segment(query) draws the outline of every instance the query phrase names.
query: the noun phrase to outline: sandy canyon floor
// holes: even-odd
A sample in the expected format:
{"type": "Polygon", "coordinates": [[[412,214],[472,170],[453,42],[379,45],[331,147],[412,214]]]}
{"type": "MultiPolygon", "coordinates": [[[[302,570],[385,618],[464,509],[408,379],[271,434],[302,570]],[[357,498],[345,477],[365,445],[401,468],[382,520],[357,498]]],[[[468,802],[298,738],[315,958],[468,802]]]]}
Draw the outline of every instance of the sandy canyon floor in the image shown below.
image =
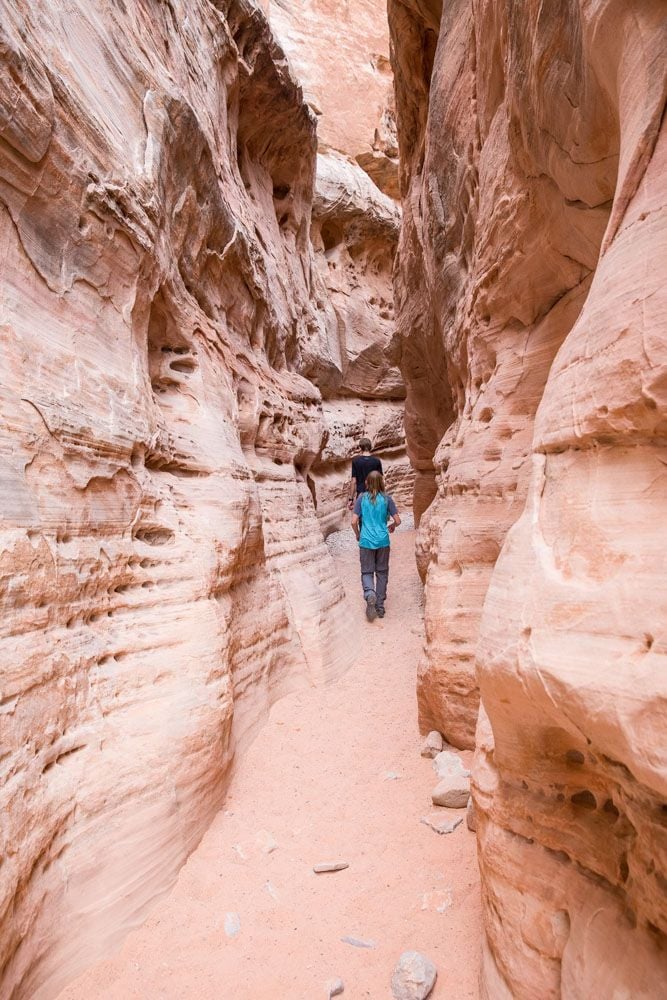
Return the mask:
{"type": "Polygon", "coordinates": [[[329,686],[302,690],[276,703],[258,737],[237,763],[225,806],[187,862],[171,892],[158,903],[145,923],[129,935],[118,955],[93,967],[60,995],[62,1000],[264,1000],[314,1000],[327,996],[326,981],[340,976],[345,982],[344,998],[390,998],[390,976],[402,950],[419,949],[436,963],[439,975],[432,998],[476,999],[480,918],[475,839],[463,822],[452,834],[441,836],[419,821],[432,810],[429,795],[436,781],[430,760],[421,758],[416,718],[415,672],[422,641],[422,589],[414,565],[414,532],[402,529],[394,535],[386,619],[369,624],[365,621],[359,583],[356,545],[350,530],[331,536],[330,545],[346,589],[350,627],[358,636],[359,657],[342,679],[329,686]],[[347,861],[350,867],[335,873],[315,875],[312,865],[329,860],[347,861]],[[363,947],[345,941],[346,936],[373,946],[363,947]]]}

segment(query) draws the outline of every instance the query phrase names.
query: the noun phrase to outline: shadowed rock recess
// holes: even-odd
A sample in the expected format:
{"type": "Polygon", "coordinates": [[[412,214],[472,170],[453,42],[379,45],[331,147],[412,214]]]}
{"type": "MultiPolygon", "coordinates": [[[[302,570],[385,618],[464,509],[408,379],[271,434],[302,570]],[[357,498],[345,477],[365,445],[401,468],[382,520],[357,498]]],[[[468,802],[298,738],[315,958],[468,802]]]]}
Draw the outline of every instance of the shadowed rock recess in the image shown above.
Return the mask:
{"type": "Polygon", "coordinates": [[[0,438],[1,565],[0,818],[0,995],[13,999],[53,996],[86,965],[110,951],[168,887],[221,804],[232,755],[277,697],[299,683],[336,677],[349,663],[341,589],[317,521],[327,530],[340,520],[347,463],[357,436],[369,431],[386,454],[396,490],[412,491],[402,427],[403,380],[386,350],[392,338],[391,270],[399,223],[397,207],[356,164],[334,151],[316,174],[316,121],[262,12],[246,0],[116,0],[104,3],[0,0],[0,335],[3,363],[0,438]]]}
{"type": "Polygon", "coordinates": [[[395,279],[400,364],[406,378],[408,450],[417,469],[416,513],[423,513],[417,556],[426,580],[426,650],[419,677],[420,722],[462,748],[478,744],[473,774],[485,922],[482,994],[489,998],[659,997],[666,981],[667,883],[666,795],[667,672],[665,526],[667,519],[667,241],[666,14],[663,0],[560,0],[554,3],[471,0],[389,0],[404,212],[395,279]]]}

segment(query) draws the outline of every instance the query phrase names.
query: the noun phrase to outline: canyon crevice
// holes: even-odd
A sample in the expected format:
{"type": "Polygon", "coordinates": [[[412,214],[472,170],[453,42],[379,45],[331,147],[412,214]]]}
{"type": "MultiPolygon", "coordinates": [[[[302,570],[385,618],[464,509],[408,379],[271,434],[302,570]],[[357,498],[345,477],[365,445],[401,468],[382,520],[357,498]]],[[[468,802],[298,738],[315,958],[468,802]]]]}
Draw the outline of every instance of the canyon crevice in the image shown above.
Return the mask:
{"type": "Polygon", "coordinates": [[[416,514],[423,511],[417,557],[426,582],[426,650],[418,673],[421,729],[438,729],[457,747],[477,747],[473,776],[485,928],[482,994],[492,1000],[507,998],[619,996],[657,997],[664,987],[667,922],[665,800],[667,788],[665,654],[665,564],[667,376],[665,267],[667,263],[665,107],[667,28],[664,3],[648,0],[629,6],[613,1],[512,4],[465,0],[445,4],[389,0],[404,212],[395,279],[400,363],[405,376],[408,451],[418,472],[416,514]]]}

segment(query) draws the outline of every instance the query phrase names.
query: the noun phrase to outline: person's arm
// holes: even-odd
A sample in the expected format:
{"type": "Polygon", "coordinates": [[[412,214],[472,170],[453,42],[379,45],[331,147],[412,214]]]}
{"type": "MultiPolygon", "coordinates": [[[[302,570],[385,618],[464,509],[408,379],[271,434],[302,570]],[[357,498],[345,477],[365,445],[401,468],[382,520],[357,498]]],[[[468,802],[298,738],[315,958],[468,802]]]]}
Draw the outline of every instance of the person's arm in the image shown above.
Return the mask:
{"type": "Polygon", "coordinates": [[[391,534],[400,524],[401,522],[395,503],[391,497],[388,500],[388,513],[391,518],[388,529],[391,534]]]}
{"type": "Polygon", "coordinates": [[[347,503],[348,509],[352,510],[355,501],[356,495],[355,461],[353,459],[352,464],[352,470],[351,477],[348,484],[347,503]]]}
{"type": "Polygon", "coordinates": [[[361,507],[361,497],[357,497],[354,503],[352,521],[352,527],[358,541],[360,537],[361,507]]]}

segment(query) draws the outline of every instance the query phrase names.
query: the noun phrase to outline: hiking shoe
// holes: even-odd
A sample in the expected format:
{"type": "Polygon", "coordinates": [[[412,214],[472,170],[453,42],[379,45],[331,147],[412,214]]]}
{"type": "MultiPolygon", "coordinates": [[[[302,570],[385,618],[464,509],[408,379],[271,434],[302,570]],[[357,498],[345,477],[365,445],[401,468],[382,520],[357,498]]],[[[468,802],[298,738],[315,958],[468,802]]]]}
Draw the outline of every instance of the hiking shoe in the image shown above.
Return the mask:
{"type": "Polygon", "coordinates": [[[381,619],[385,617],[385,611],[384,607],[377,607],[376,609],[377,617],[381,619]]]}
{"type": "Polygon", "coordinates": [[[371,622],[375,619],[377,615],[376,606],[376,594],[370,594],[366,599],[366,616],[368,621],[371,622]]]}

